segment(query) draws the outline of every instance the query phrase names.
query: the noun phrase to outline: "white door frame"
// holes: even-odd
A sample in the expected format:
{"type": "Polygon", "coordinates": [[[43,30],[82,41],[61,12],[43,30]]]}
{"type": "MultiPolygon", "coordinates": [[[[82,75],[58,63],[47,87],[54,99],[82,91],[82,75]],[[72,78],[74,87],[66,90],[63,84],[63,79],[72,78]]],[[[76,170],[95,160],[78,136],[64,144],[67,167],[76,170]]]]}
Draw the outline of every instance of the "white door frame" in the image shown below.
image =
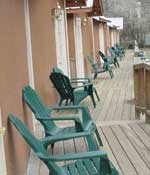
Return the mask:
{"type": "Polygon", "coordinates": [[[101,22],[99,25],[99,39],[100,49],[105,55],[105,49],[104,36],[104,30],[103,25],[101,22]]]}
{"type": "MultiPolygon", "coordinates": [[[[31,35],[30,20],[29,4],[29,1],[28,0],[24,0],[24,4],[25,18],[26,35],[26,41],[27,53],[27,57],[28,71],[29,81],[29,85],[34,89],[35,89],[34,76],[33,64],[32,53],[32,46],[31,35]]],[[[33,127],[35,132],[35,128],[37,121],[33,115],[32,113],[33,123],[33,127]]]]}
{"type": "Polygon", "coordinates": [[[77,26],[77,21],[75,20],[78,20],[78,22],[82,22],[79,20],[81,20],[79,16],[78,18],[75,14],[74,16],[74,32],[75,44],[75,48],[76,62],[76,66],[77,70],[76,68],[77,73],[77,77],[80,78],[84,78],[85,76],[85,71],[84,62],[83,47],[82,32],[82,28],[81,26],[81,31],[75,31],[77,30],[76,26],[77,28],[76,24],[77,26]],[[80,33],[81,38],[80,38],[82,43],[81,44],[80,46],[78,45],[77,36],[78,38],[77,34],[78,34],[80,33]],[[81,50],[80,49],[81,53],[79,53],[79,52],[79,46],[81,50]]]}
{"type": "Polygon", "coordinates": [[[92,42],[93,49],[93,53],[94,63],[96,63],[96,58],[95,47],[95,43],[94,30],[94,20],[95,19],[91,18],[91,22],[92,32],[92,40],[93,44],[92,42]]]}
{"type": "Polygon", "coordinates": [[[60,10],[62,11],[61,16],[57,19],[55,19],[55,30],[56,46],[56,51],[57,61],[57,65],[65,74],[69,76],[69,71],[70,73],[69,68],[70,67],[69,64],[68,44],[67,42],[68,38],[67,37],[67,30],[66,26],[67,28],[66,19],[66,15],[64,10],[60,10]]]}
{"type": "Polygon", "coordinates": [[[68,35],[68,31],[67,18],[66,5],[66,0],[64,0],[64,11],[65,25],[65,31],[66,43],[66,47],[67,57],[68,71],[68,76],[71,77],[70,63],[69,54],[69,44],[68,35]]]}
{"type": "MultiPolygon", "coordinates": [[[[5,156],[5,152],[4,141],[3,136],[0,132],[0,175],[7,175],[6,162],[5,156]]],[[[0,109],[0,128],[4,127],[2,125],[2,121],[1,108],[0,109]]]]}

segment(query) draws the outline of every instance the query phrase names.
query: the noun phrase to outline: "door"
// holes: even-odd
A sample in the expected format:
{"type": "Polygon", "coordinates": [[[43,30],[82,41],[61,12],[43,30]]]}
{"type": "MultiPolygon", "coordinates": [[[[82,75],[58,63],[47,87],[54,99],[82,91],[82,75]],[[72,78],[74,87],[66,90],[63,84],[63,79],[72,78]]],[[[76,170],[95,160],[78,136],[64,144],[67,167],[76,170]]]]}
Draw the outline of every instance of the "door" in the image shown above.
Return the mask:
{"type": "Polygon", "coordinates": [[[7,174],[6,169],[5,153],[4,146],[4,139],[3,141],[4,130],[5,130],[2,126],[2,122],[1,109],[0,110],[0,175],[6,175],[7,174]]]}
{"type": "Polygon", "coordinates": [[[111,46],[114,46],[114,33],[112,29],[111,32],[111,46]]]}
{"type": "Polygon", "coordinates": [[[64,11],[62,10],[61,16],[57,19],[55,21],[55,30],[56,46],[57,62],[58,69],[59,68],[65,73],[63,74],[69,75],[68,64],[67,46],[66,32],[65,15],[64,11]]]}
{"type": "Polygon", "coordinates": [[[104,25],[100,24],[99,31],[99,37],[100,45],[100,49],[105,55],[105,49],[104,36],[104,31],[103,26],[104,25]]]}
{"type": "Polygon", "coordinates": [[[81,20],[81,18],[77,17],[74,18],[74,23],[75,39],[75,44],[76,56],[76,60],[77,76],[79,78],[83,78],[85,77],[84,64],[83,48],[82,35],[81,20]]]}

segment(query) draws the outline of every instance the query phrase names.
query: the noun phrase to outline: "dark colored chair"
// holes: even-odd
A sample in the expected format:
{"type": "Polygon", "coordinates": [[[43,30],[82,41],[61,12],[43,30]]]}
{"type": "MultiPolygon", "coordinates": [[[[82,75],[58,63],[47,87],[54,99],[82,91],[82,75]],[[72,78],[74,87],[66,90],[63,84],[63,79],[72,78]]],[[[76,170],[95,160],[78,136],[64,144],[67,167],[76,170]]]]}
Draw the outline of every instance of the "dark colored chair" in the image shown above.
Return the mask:
{"type": "Polygon", "coordinates": [[[115,77],[114,76],[113,72],[110,66],[109,67],[109,63],[105,62],[104,63],[103,68],[99,68],[97,64],[94,63],[93,57],[94,56],[90,55],[88,56],[87,57],[87,58],[89,62],[93,69],[94,75],[94,79],[96,79],[99,73],[100,74],[106,72],[108,72],[111,78],[115,77]]]}
{"type": "Polygon", "coordinates": [[[30,147],[31,147],[36,154],[45,164],[49,170],[49,175],[100,175],[108,175],[106,174],[113,175],[119,175],[118,171],[115,168],[109,160],[106,152],[101,150],[79,153],[69,153],[62,155],[53,155],[48,153],[47,149],[49,144],[53,143],[53,141],[57,138],[52,136],[50,137],[45,138],[41,140],[37,139],[22,122],[18,118],[11,114],[9,116],[9,120],[15,127],[25,140],[30,147]],[[59,166],[55,163],[65,161],[69,162],[63,166],[59,166]],[[73,160],[75,161],[73,162],[68,163],[70,162],[67,161],[73,160]]]}
{"type": "MultiPolygon", "coordinates": [[[[75,78],[69,79],[72,86],[76,89],[79,87],[76,85],[80,85],[78,84],[82,85],[86,85],[88,83],[92,83],[92,80],[90,78],[84,77],[86,78],[75,78]]],[[[63,73],[61,74],[65,75],[61,69],[57,67],[54,67],[53,70],[54,73],[63,73]]],[[[96,89],[93,84],[93,91],[95,94],[98,100],[99,102],[100,100],[100,99],[96,89]]]]}
{"type": "MultiPolygon", "coordinates": [[[[90,132],[95,133],[96,136],[100,146],[102,146],[103,145],[96,126],[94,122],[93,122],[89,111],[87,107],[83,106],[74,106],[54,107],[47,107],[37,93],[29,86],[25,86],[23,89],[23,96],[24,100],[34,114],[36,119],[41,123],[44,128],[45,132],[45,137],[50,136],[56,136],[61,140],[64,135],[67,139],[68,133],[73,135],[71,136],[73,137],[79,135],[85,132],[90,132]],[[68,110],[72,110],[76,112],[77,110],[81,110],[82,114],[81,119],[77,116],[71,115],[73,116],[61,116],[53,117],[52,112],[55,111],[70,111],[68,110]],[[62,128],[58,127],[56,124],[57,121],[73,121],[75,125],[75,126],[66,127],[62,128]]],[[[95,139],[95,137],[87,136],[87,141],[91,150],[92,148],[93,150],[93,145],[90,145],[95,139]]],[[[52,148],[54,145],[53,143],[52,148]]]]}
{"type": "MultiPolygon", "coordinates": [[[[65,99],[67,106],[68,102],[69,101],[73,103],[73,105],[78,105],[82,100],[88,96],[90,96],[93,103],[93,106],[96,107],[96,105],[93,93],[93,88],[93,84],[92,82],[88,82],[84,84],[77,86],[76,85],[73,87],[68,77],[61,73],[56,73],[52,72],[49,77],[60,96],[60,100],[59,105],[60,106],[65,99]]],[[[97,91],[95,90],[94,90],[95,92],[97,91]]],[[[97,96],[98,98],[98,95],[97,96]]]]}

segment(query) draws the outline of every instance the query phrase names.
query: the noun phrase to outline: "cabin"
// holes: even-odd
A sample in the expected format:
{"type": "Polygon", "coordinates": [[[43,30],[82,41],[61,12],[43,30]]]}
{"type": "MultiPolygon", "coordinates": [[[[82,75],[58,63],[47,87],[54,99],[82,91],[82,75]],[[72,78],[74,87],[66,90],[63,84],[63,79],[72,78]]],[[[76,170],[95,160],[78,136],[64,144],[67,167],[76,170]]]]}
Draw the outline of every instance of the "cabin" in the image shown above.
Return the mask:
{"type": "Polygon", "coordinates": [[[94,0],[92,4],[89,3],[84,0],[80,0],[76,1],[70,0],[65,1],[61,0],[56,1],[42,0],[16,0],[12,1],[6,0],[1,3],[0,18],[2,22],[0,30],[0,52],[1,58],[0,71],[1,69],[0,78],[1,82],[0,87],[0,127],[6,127],[6,132],[4,136],[0,138],[0,153],[2,161],[4,165],[0,165],[0,168],[3,170],[4,174],[11,175],[19,175],[26,174],[27,167],[30,151],[28,147],[24,141],[14,128],[11,127],[7,118],[9,113],[13,113],[18,116],[33,132],[37,123],[33,120],[32,115],[22,99],[22,88],[27,84],[36,89],[44,101],[48,106],[57,104],[58,100],[58,96],[49,79],[49,75],[52,70],[56,66],[63,70],[64,73],[70,77],[83,77],[90,76],[91,72],[91,68],[86,58],[90,54],[94,55],[95,62],[97,58],[97,53],[100,48],[105,53],[107,53],[107,48],[117,41],[116,40],[110,44],[109,28],[107,24],[107,20],[102,18],[93,18],[96,16],[103,16],[102,0],[94,0]]]}

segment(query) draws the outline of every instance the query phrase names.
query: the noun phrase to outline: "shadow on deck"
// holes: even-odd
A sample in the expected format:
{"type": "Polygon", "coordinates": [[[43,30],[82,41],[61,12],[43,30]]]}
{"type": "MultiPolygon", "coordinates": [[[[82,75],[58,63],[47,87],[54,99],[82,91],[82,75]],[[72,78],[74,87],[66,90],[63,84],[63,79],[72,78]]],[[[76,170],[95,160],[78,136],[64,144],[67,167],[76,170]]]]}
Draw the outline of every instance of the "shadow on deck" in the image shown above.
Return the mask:
{"type": "MultiPolygon", "coordinates": [[[[135,120],[134,98],[133,75],[133,52],[128,51],[126,57],[124,61],[120,61],[120,69],[114,69],[115,78],[111,80],[106,73],[100,75],[98,79],[95,81],[95,85],[100,96],[101,100],[99,103],[97,101],[97,108],[93,109],[91,102],[89,99],[84,100],[83,103],[89,106],[92,116],[96,123],[104,145],[103,149],[107,151],[110,159],[119,171],[120,169],[120,174],[127,175],[150,175],[150,124],[145,124],[143,120],[135,120]]],[[[53,150],[49,150],[54,154],[61,154],[73,152],[82,152],[86,150],[86,143],[84,139],[75,139],[62,142],[56,144],[53,150]]],[[[47,175],[48,171],[45,165],[37,158],[35,154],[31,152],[31,154],[28,169],[28,175],[47,175]]],[[[42,136],[41,128],[38,124],[36,134],[38,136],[42,136]]]]}

